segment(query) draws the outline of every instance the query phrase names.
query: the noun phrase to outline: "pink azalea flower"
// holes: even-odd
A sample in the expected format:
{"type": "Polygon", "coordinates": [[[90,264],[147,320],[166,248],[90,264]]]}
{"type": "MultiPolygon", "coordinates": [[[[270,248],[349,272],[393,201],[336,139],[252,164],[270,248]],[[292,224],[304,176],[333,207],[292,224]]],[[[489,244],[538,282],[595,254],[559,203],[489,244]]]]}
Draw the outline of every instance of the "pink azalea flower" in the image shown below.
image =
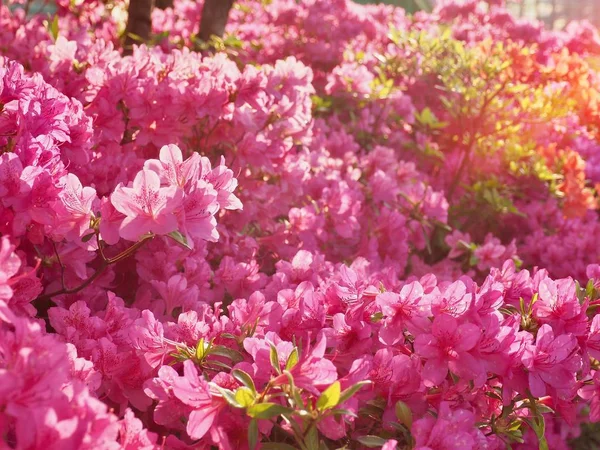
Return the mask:
{"type": "Polygon", "coordinates": [[[256,377],[255,382],[259,384],[266,383],[274,372],[270,359],[271,345],[276,348],[279,361],[280,368],[285,366],[288,358],[295,346],[290,342],[282,340],[275,332],[267,332],[264,339],[251,337],[244,339],[243,345],[245,350],[250,354],[254,361],[256,377]]]}
{"type": "Polygon", "coordinates": [[[432,315],[437,316],[441,314],[446,314],[455,317],[460,317],[467,313],[471,307],[474,299],[473,293],[469,291],[468,287],[464,280],[459,280],[450,284],[442,291],[440,295],[433,296],[431,304],[431,309],[432,315]]]}
{"type": "Polygon", "coordinates": [[[134,347],[143,353],[144,358],[151,367],[158,367],[162,364],[167,354],[176,350],[172,342],[164,338],[163,324],[156,320],[152,312],[146,310],[142,312],[142,317],[136,321],[134,325],[130,330],[129,337],[134,347]]]}
{"type": "Polygon", "coordinates": [[[150,232],[163,235],[177,230],[177,221],[174,213],[181,204],[183,193],[177,186],[161,187],[159,177],[155,172],[148,170],[142,170],[136,175],[132,187],[125,187],[119,184],[111,196],[111,202],[115,209],[126,216],[122,223],[119,232],[124,239],[135,241],[142,235],[150,232]]]}
{"type": "Polygon", "coordinates": [[[228,210],[240,210],[244,208],[241,202],[233,192],[237,187],[238,183],[236,178],[234,176],[233,171],[225,166],[225,161],[224,157],[221,157],[220,164],[211,170],[212,171],[206,175],[205,179],[211,184],[218,193],[217,200],[221,208],[228,210]]]}
{"type": "Polygon", "coordinates": [[[543,324],[548,323],[556,334],[566,333],[570,333],[577,336],[585,334],[588,326],[588,321],[587,316],[577,297],[575,282],[571,279],[563,279],[556,282],[548,278],[542,281],[538,288],[539,297],[533,306],[534,316],[543,324]]]}
{"type": "Polygon", "coordinates": [[[586,401],[590,402],[590,420],[593,422],[600,422],[600,371],[595,371],[592,380],[592,384],[585,385],[579,389],[578,394],[586,401]]]}
{"type": "Polygon", "coordinates": [[[425,417],[416,421],[411,430],[415,440],[415,450],[474,450],[486,447],[478,445],[483,441],[484,444],[486,440],[482,433],[475,426],[475,415],[471,412],[466,410],[460,409],[452,411],[447,403],[442,403],[439,409],[437,419],[430,416],[425,417]]]}
{"type": "Polygon", "coordinates": [[[217,242],[219,238],[215,216],[219,209],[219,205],[217,202],[217,193],[209,184],[199,181],[196,186],[184,197],[182,208],[183,213],[180,217],[180,228],[186,235],[188,242],[193,243],[194,238],[213,242],[217,242]]]}
{"type": "Polygon", "coordinates": [[[144,429],[142,421],[135,417],[134,413],[131,409],[127,409],[123,418],[120,422],[119,441],[123,450],[154,450],[156,447],[157,435],[144,429]]]}
{"type": "Polygon", "coordinates": [[[396,450],[398,445],[398,441],[391,439],[386,441],[381,450],[396,450]]]}
{"type": "Polygon", "coordinates": [[[563,334],[556,336],[550,325],[544,324],[538,331],[535,345],[528,346],[522,358],[523,365],[528,369],[529,387],[531,394],[538,398],[545,396],[549,387],[556,390],[564,398],[572,395],[575,385],[575,376],[582,364],[581,358],[578,352],[578,344],[576,338],[570,334],[563,334]]]}
{"type": "Polygon", "coordinates": [[[587,266],[586,271],[586,275],[588,279],[594,280],[594,284],[595,288],[600,290],[600,264],[591,264],[587,266]]]}
{"type": "Polygon", "coordinates": [[[192,407],[185,404],[175,396],[173,387],[175,382],[179,377],[178,372],[170,366],[164,365],[160,367],[155,378],[146,381],[144,385],[144,393],[150,398],[158,402],[156,407],[153,412],[153,419],[157,424],[181,431],[185,430],[185,426],[182,422],[182,418],[188,417],[192,407]]]}
{"type": "Polygon", "coordinates": [[[174,395],[183,403],[193,408],[188,419],[186,430],[189,436],[193,439],[200,439],[208,432],[215,422],[222,409],[226,406],[226,402],[222,398],[214,396],[208,383],[203,377],[199,376],[196,366],[191,360],[184,361],[184,376],[174,380],[173,387],[174,395]]]}
{"type": "Polygon", "coordinates": [[[143,169],[155,171],[161,177],[161,182],[170,186],[177,186],[183,189],[187,187],[189,191],[189,185],[193,186],[199,175],[200,165],[200,157],[197,153],[193,153],[187,160],[183,161],[182,153],[179,147],[173,144],[162,146],[159,153],[159,160],[151,159],[146,161],[143,169]]]}
{"type": "Polygon", "coordinates": [[[99,228],[101,237],[108,245],[114,245],[120,240],[119,231],[122,223],[126,216],[118,211],[117,211],[108,197],[104,197],[101,201],[100,211],[101,219],[99,228]]]}
{"type": "Polygon", "coordinates": [[[97,198],[95,189],[88,187],[83,187],[79,179],[74,174],[67,174],[61,181],[62,189],[58,195],[59,201],[56,202],[54,210],[57,217],[57,225],[53,231],[60,235],[64,235],[70,240],[81,242],[77,238],[81,237],[90,226],[90,219],[92,215],[92,207],[94,202],[97,198]]]}
{"type": "Polygon", "coordinates": [[[470,323],[460,323],[450,315],[442,315],[436,317],[433,323],[431,334],[422,334],[417,336],[414,343],[416,353],[426,359],[422,374],[424,383],[428,386],[434,386],[442,384],[447,375],[449,369],[453,373],[468,380],[476,380],[481,381],[481,377],[486,377],[481,363],[470,351],[475,348],[480,338],[481,332],[479,327],[470,323]]]}
{"type": "MultiPolygon", "coordinates": [[[[326,339],[323,335],[318,341],[314,347],[305,349],[298,362],[290,371],[294,379],[296,386],[318,395],[320,389],[327,387],[337,380],[337,370],[334,364],[329,360],[324,357],[326,346],[326,339]]],[[[273,382],[283,384],[288,382],[285,376],[281,375],[273,382]]]]}
{"type": "Polygon", "coordinates": [[[0,300],[9,301],[13,295],[13,291],[11,287],[12,282],[9,280],[17,274],[21,265],[21,259],[14,253],[15,247],[11,243],[7,236],[2,236],[0,239],[0,300]]]}
{"type": "Polygon", "coordinates": [[[188,281],[182,274],[177,274],[170,277],[167,283],[154,280],[150,283],[162,297],[165,307],[165,314],[168,316],[172,315],[174,309],[185,307],[187,309],[194,306],[199,296],[199,291],[198,287],[193,285],[188,287],[188,281]]]}
{"type": "Polygon", "coordinates": [[[589,355],[598,360],[600,360],[600,315],[595,315],[592,320],[588,336],[586,343],[586,349],[589,353],[589,355]]]}
{"type": "Polygon", "coordinates": [[[427,301],[421,284],[415,281],[402,287],[400,294],[389,292],[385,292],[377,295],[376,302],[384,316],[379,334],[380,340],[387,345],[393,345],[403,340],[403,334],[405,328],[414,333],[422,332],[430,329],[430,322],[428,318],[430,314],[430,307],[427,301]]]}

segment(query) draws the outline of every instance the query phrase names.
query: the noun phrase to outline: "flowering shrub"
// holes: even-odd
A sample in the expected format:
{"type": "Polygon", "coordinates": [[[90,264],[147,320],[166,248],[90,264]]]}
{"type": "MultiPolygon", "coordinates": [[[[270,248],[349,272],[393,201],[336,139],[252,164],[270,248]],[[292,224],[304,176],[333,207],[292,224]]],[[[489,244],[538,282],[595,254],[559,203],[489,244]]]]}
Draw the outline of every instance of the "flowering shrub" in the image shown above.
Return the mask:
{"type": "Polygon", "coordinates": [[[236,3],[224,38],[206,45],[196,37],[203,1],[175,0],[173,7],[153,12],[153,39],[123,57],[120,42],[126,19],[125,1],[58,1],[56,17],[26,16],[13,0],[0,6],[0,448],[15,449],[389,449],[561,449],[594,439],[594,423],[600,420],[600,222],[600,80],[597,74],[600,36],[589,24],[572,24],[562,33],[511,17],[501,1],[441,2],[433,13],[408,16],[391,6],[360,6],[348,0],[241,0],[236,3]]]}

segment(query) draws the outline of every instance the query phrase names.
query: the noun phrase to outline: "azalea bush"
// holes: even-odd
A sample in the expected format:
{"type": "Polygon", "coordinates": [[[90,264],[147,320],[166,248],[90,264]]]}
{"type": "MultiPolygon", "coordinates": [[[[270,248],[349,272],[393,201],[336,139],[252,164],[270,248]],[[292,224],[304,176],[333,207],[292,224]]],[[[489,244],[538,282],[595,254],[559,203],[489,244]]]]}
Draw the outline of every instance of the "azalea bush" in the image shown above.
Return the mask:
{"type": "Polygon", "coordinates": [[[573,23],[559,33],[509,15],[503,1],[439,2],[433,12],[408,13],[389,5],[360,5],[347,0],[239,0],[232,11],[225,35],[207,43],[197,37],[203,1],[175,0],[173,7],[153,10],[151,40],[123,54],[126,1],[56,1],[56,14],[26,16],[21,0],[0,3],[0,449],[382,449],[459,450],[596,448],[600,417],[600,124],[599,33],[587,23],[573,23]]]}

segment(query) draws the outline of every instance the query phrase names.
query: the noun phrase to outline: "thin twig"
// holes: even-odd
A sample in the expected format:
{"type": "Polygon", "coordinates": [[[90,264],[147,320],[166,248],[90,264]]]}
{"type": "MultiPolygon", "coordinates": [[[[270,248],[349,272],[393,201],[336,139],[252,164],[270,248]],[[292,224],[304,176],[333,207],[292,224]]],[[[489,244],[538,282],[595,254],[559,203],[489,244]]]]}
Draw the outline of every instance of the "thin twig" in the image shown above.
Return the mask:
{"type": "Polygon", "coordinates": [[[70,294],[74,294],[84,289],[90,285],[105,272],[108,266],[116,263],[130,256],[149,241],[155,237],[152,235],[144,238],[113,258],[105,259],[104,258],[99,268],[93,274],[79,286],[69,289],[64,286],[60,289],[48,294],[41,295],[36,298],[35,302],[41,302],[49,300],[58,295],[70,294]]]}
{"type": "Polygon", "coordinates": [[[65,279],[65,267],[61,260],[60,256],[57,249],[56,244],[52,239],[51,243],[58,262],[60,266],[61,270],[61,285],[62,289],[68,289],[66,288],[65,279]]]}

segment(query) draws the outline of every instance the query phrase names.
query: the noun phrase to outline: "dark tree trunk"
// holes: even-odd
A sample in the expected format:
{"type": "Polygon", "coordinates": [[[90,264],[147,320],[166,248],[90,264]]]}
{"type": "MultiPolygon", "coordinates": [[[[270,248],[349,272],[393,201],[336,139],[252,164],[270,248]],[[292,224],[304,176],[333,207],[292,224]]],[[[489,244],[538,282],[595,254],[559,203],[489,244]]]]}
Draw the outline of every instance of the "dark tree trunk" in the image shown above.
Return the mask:
{"type": "Polygon", "coordinates": [[[124,54],[131,54],[133,44],[141,44],[148,41],[151,34],[151,16],[154,5],[154,0],[131,0],[128,9],[128,18],[125,35],[124,54]]]}
{"type": "Polygon", "coordinates": [[[206,0],[202,12],[199,36],[201,40],[208,41],[212,35],[219,37],[223,36],[228,19],[230,11],[235,0],[206,0]]]}
{"type": "Polygon", "coordinates": [[[170,7],[173,7],[173,0],[155,0],[155,6],[158,8],[163,10],[170,7]]]}

